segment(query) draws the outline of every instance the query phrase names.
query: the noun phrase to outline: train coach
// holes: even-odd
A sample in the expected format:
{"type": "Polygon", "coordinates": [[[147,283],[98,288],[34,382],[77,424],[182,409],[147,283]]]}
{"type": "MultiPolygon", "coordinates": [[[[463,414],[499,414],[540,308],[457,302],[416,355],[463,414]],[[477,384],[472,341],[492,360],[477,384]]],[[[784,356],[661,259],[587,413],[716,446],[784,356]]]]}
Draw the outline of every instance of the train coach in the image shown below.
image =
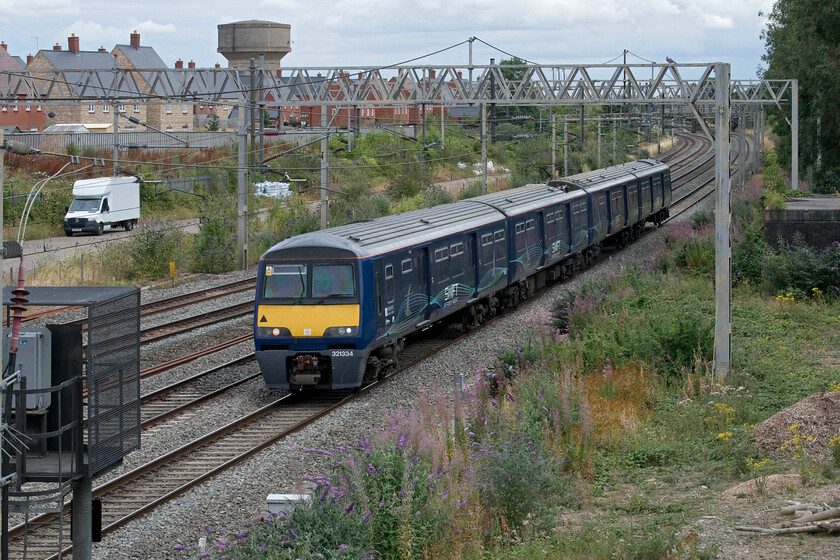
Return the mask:
{"type": "Polygon", "coordinates": [[[407,337],[443,320],[458,321],[469,330],[545,286],[591,263],[606,241],[621,245],[639,236],[648,222],[658,224],[667,218],[671,197],[670,171],[666,165],[655,160],[641,160],[541,184],[526,186],[443,205],[309,233],[284,240],[267,251],[260,259],[255,299],[254,338],[257,359],[267,387],[286,390],[356,388],[395,369],[407,337]]]}

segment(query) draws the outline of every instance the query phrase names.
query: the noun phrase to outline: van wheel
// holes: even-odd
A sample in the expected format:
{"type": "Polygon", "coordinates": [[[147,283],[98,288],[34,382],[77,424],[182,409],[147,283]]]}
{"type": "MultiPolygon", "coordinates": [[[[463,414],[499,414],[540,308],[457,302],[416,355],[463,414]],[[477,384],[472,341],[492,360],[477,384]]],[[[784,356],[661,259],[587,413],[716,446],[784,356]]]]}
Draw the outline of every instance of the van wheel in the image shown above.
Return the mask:
{"type": "Polygon", "coordinates": [[[65,231],[65,235],[68,237],[72,237],[73,236],[73,232],[68,230],[69,231],[65,231]]]}
{"type": "Polygon", "coordinates": [[[99,223],[95,232],[95,235],[99,236],[103,234],[104,232],[104,225],[101,223],[99,223]]]}
{"type": "Polygon", "coordinates": [[[129,220],[125,222],[124,223],[124,227],[125,231],[132,231],[134,226],[134,222],[133,220],[129,220]]]}

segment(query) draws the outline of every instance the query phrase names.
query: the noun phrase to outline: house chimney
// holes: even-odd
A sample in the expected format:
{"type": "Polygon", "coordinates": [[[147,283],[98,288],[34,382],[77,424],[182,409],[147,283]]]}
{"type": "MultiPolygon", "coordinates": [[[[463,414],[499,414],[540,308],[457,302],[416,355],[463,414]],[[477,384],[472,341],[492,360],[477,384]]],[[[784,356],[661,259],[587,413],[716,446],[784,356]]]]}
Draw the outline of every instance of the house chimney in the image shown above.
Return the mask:
{"type": "Polygon", "coordinates": [[[216,69],[220,69],[220,63],[216,62],[218,63],[215,63],[215,67],[216,69]]]}
{"type": "Polygon", "coordinates": [[[458,78],[461,79],[462,77],[462,71],[458,71],[457,74],[458,78]]]}
{"type": "Polygon", "coordinates": [[[3,50],[7,51],[7,44],[5,42],[1,41],[0,42],[0,46],[3,50]]]}
{"type": "Polygon", "coordinates": [[[191,69],[195,69],[196,67],[196,63],[192,60],[191,59],[188,63],[188,68],[191,69]]]}
{"type": "Polygon", "coordinates": [[[79,37],[75,36],[75,33],[72,33],[70,37],[68,37],[68,51],[78,53],[80,49],[79,48],[79,37]]]}
{"type": "Polygon", "coordinates": [[[27,54],[27,58],[26,61],[27,65],[34,59],[33,55],[29,54],[27,54]]]}
{"type": "Polygon", "coordinates": [[[429,73],[430,79],[434,79],[436,76],[436,72],[434,69],[430,69],[429,73]]]}
{"type": "Polygon", "coordinates": [[[276,71],[276,77],[278,78],[282,78],[282,69],[279,69],[279,67],[276,71]]]}
{"type": "Polygon", "coordinates": [[[140,33],[139,35],[135,29],[131,35],[130,33],[130,46],[137,48],[141,47],[140,46],[140,33]]]}
{"type": "Polygon", "coordinates": [[[183,69],[183,63],[182,59],[179,58],[175,63],[174,67],[176,68],[174,69],[183,69]]]}
{"type": "Polygon", "coordinates": [[[103,53],[108,51],[102,45],[98,48],[98,52],[103,53]]]}
{"type": "Polygon", "coordinates": [[[57,43],[53,46],[53,50],[56,51],[60,51],[62,50],[60,45],[61,44],[57,43]]]}

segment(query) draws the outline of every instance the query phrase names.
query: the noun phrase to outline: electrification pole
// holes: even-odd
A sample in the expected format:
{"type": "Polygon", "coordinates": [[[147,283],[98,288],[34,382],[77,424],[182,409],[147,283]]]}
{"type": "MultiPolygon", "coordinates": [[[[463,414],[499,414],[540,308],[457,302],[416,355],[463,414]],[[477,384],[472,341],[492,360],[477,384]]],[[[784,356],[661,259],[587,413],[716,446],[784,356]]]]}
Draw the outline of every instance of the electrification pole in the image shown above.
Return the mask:
{"type": "Polygon", "coordinates": [[[247,105],[243,99],[239,106],[238,158],[237,206],[237,263],[240,270],[245,270],[247,266],[247,204],[248,182],[247,137],[247,122],[246,109],[247,105]]]}
{"type": "Polygon", "coordinates": [[[715,68],[715,102],[717,109],[715,116],[715,134],[714,138],[716,195],[715,202],[715,306],[714,368],[715,375],[722,379],[726,377],[730,369],[731,337],[731,279],[730,258],[731,254],[730,237],[730,164],[730,65],[725,63],[716,63],[715,68]]]}
{"type": "Polygon", "coordinates": [[[482,194],[487,194],[487,151],[486,108],[486,104],[482,103],[481,106],[481,140],[482,162],[482,186],[481,190],[482,194]]]}
{"type": "Polygon", "coordinates": [[[329,136],[326,131],[327,123],[327,105],[321,105],[321,125],[324,135],[321,141],[321,179],[320,202],[320,228],[325,230],[328,226],[328,146],[329,136]]]}

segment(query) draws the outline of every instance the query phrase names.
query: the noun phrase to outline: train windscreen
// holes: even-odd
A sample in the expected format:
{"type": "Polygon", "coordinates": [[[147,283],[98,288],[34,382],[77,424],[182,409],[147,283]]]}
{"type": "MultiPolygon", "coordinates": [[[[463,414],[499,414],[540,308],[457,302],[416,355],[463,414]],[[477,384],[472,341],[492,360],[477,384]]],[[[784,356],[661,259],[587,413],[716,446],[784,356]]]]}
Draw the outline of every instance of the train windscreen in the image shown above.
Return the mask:
{"type": "Polygon", "coordinates": [[[355,264],[286,263],[288,264],[266,264],[262,297],[269,299],[284,299],[296,302],[307,299],[328,300],[334,298],[340,300],[356,300],[355,264]]]}

